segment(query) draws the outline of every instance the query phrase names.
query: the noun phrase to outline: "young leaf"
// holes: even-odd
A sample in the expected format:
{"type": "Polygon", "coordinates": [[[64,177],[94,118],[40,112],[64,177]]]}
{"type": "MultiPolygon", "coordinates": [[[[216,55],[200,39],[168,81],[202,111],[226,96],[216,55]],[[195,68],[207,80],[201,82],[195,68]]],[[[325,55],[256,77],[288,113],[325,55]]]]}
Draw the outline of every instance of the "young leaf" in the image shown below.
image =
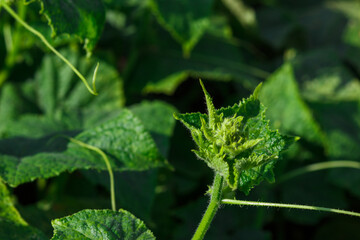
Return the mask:
{"type": "Polygon", "coordinates": [[[210,97],[203,86],[208,108],[208,115],[196,113],[174,115],[180,121],[191,131],[192,136],[198,147],[194,152],[198,157],[206,162],[208,166],[225,178],[227,183],[233,190],[239,189],[247,194],[252,187],[264,179],[273,182],[274,178],[272,170],[275,161],[279,156],[281,151],[285,149],[296,139],[282,135],[277,131],[269,129],[269,121],[265,119],[265,109],[260,103],[257,97],[259,91],[259,87],[255,90],[253,95],[237,104],[231,107],[216,110],[213,105],[210,97]]]}
{"type": "Polygon", "coordinates": [[[124,210],[119,210],[118,212],[109,210],[84,210],[64,218],[53,220],[52,224],[54,228],[54,235],[52,240],[68,240],[72,239],[85,240],[95,239],[114,240],[120,239],[133,240],[150,240],[155,238],[152,232],[148,230],[144,223],[128,212],[124,210]]]}
{"type": "Polygon", "coordinates": [[[47,239],[43,233],[36,229],[28,225],[13,205],[12,200],[8,191],[0,179],[0,239],[13,240],[23,239],[36,240],[43,240],[47,239]]]}
{"type": "Polygon", "coordinates": [[[67,34],[79,37],[84,43],[85,48],[89,54],[91,53],[100,37],[105,21],[105,9],[101,0],[96,0],[88,1],[82,0],[78,1],[64,0],[57,0],[53,1],[49,0],[39,0],[42,7],[42,12],[47,17],[49,24],[53,31],[53,35],[67,34]]]}

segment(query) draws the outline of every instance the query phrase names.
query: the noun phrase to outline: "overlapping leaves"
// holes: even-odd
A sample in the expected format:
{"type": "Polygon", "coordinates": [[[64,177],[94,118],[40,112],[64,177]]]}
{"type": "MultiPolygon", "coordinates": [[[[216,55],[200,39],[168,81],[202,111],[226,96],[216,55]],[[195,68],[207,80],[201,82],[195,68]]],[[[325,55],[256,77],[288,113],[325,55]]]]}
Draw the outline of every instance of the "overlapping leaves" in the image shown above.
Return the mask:
{"type": "Polygon", "coordinates": [[[194,152],[198,157],[206,162],[208,166],[224,177],[227,183],[233,190],[239,189],[247,194],[253,186],[264,180],[273,181],[274,178],[272,170],[274,163],[279,156],[281,151],[287,148],[294,140],[294,138],[281,135],[278,131],[270,130],[269,123],[265,118],[265,110],[257,98],[258,93],[260,86],[254,91],[254,94],[247,99],[243,99],[240,103],[228,108],[223,108],[216,110],[208,93],[202,84],[206,99],[208,111],[208,115],[196,113],[181,114],[174,116],[179,120],[191,131],[192,136],[198,147],[194,152]]]}
{"type": "MultiPolygon", "coordinates": [[[[22,139],[17,139],[19,143],[24,143],[21,147],[28,150],[17,151],[17,146],[11,148],[8,140],[2,140],[5,144],[1,147],[0,164],[0,177],[6,182],[12,186],[16,186],[22,183],[31,181],[38,178],[47,178],[58,175],[62,172],[67,171],[72,171],[78,169],[95,169],[106,170],[105,166],[97,155],[72,143],[68,144],[67,148],[64,152],[59,151],[58,145],[55,152],[37,145],[49,143],[48,141],[34,141],[22,139]],[[37,152],[31,149],[35,147],[40,148],[37,152]]],[[[159,152],[150,134],[144,127],[140,121],[129,111],[125,109],[119,113],[119,116],[96,127],[84,131],[75,137],[78,140],[99,148],[109,155],[113,169],[121,171],[128,170],[146,170],[154,167],[165,166],[166,162],[159,152]]],[[[59,141],[56,144],[64,144],[59,141]]]]}
{"type": "MultiPolygon", "coordinates": [[[[123,109],[122,82],[117,73],[111,66],[105,63],[99,73],[102,80],[99,84],[98,89],[108,92],[96,97],[89,95],[74,77],[73,73],[62,63],[54,57],[46,56],[40,69],[35,75],[35,79],[20,86],[11,84],[5,86],[0,101],[0,119],[4,122],[0,130],[2,137],[0,147],[0,177],[12,187],[39,178],[47,178],[56,176],[65,171],[73,171],[77,169],[90,169],[106,170],[105,166],[99,156],[74,144],[68,144],[66,137],[74,137],[79,140],[99,148],[108,154],[114,170],[123,171],[138,171],[166,165],[163,155],[159,151],[148,129],[138,117],[127,109],[123,109]]],[[[94,63],[81,60],[73,52],[64,52],[73,62],[79,62],[79,68],[86,72],[90,72],[94,63]]],[[[173,108],[164,103],[147,103],[148,106],[159,111],[173,112],[173,108]]],[[[169,136],[172,129],[173,121],[164,120],[169,118],[165,114],[163,119],[170,127],[165,134],[169,136]]],[[[152,122],[151,117],[145,121],[152,122]]],[[[161,141],[166,144],[167,138],[161,141]]]]}

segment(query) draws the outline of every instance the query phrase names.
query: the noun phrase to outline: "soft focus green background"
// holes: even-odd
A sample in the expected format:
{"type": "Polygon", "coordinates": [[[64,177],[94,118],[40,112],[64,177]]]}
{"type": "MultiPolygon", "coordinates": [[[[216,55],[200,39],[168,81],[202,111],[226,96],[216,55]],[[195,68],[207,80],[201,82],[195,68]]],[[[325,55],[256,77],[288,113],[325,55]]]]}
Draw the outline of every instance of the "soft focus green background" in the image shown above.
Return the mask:
{"type": "MultiPolygon", "coordinates": [[[[172,165],[149,169],[131,165],[131,157],[122,160],[125,165],[117,166],[116,179],[117,206],[129,211],[144,221],[158,239],[189,239],[197,226],[208,202],[205,193],[212,180],[213,172],[190,151],[194,147],[189,132],[172,118],[172,112],[205,111],[205,102],[198,80],[203,80],[217,107],[231,105],[248,96],[260,82],[264,82],[260,96],[272,125],[283,133],[302,137],[280,159],[275,168],[277,180],[291,170],[314,163],[337,160],[360,160],[360,1],[213,0],[106,0],[86,1],[57,1],[41,0],[25,5],[20,1],[14,1],[11,5],[29,24],[44,34],[48,40],[90,79],[96,62],[100,62],[97,84],[99,96],[92,96],[66,65],[61,62],[36,38],[19,25],[1,8],[0,17],[0,176],[7,183],[16,207],[24,219],[33,227],[27,231],[41,231],[48,237],[52,236],[51,219],[62,217],[86,208],[110,208],[107,171],[86,170],[82,167],[60,170],[51,179],[44,176],[29,180],[10,181],[6,174],[9,155],[21,161],[39,153],[58,152],[66,150],[66,141],[56,138],[59,134],[72,136],[112,119],[126,108],[151,134],[161,155],[172,165]],[[64,170],[75,170],[70,174],[64,170]]],[[[359,219],[332,214],[294,210],[224,206],[219,211],[205,239],[242,239],[251,240],[274,239],[284,240],[310,239],[321,240],[360,239],[359,219]]],[[[360,211],[360,170],[343,168],[308,173],[291,179],[270,184],[264,182],[252,190],[248,196],[238,192],[237,198],[258,201],[304,204],[360,211]]],[[[0,232],[7,231],[8,227],[0,215],[0,232]]],[[[118,137],[117,143],[127,145],[126,141],[118,137]]]]}

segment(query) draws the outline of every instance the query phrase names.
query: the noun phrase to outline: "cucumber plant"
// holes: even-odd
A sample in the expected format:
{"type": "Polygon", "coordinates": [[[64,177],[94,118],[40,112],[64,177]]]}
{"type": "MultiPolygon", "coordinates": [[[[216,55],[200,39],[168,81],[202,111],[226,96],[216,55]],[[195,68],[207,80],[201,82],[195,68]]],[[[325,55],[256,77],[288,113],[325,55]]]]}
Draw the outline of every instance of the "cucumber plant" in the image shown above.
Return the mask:
{"type": "MultiPolygon", "coordinates": [[[[207,193],[210,197],[210,202],[196,231],[192,239],[194,240],[203,239],[217,211],[222,204],[232,204],[245,205],[244,202],[231,199],[224,198],[225,194],[229,192],[239,190],[247,194],[256,185],[265,180],[271,182],[275,182],[273,168],[282,151],[283,151],[299,138],[282,135],[276,130],[271,130],[269,126],[269,122],[265,117],[265,108],[260,102],[258,97],[261,87],[260,83],[250,97],[241,101],[233,106],[217,109],[213,105],[211,98],[200,79],[200,82],[205,96],[208,114],[193,113],[179,114],[174,115],[176,119],[181,121],[190,131],[193,139],[196,144],[198,149],[192,150],[198,158],[206,162],[209,167],[213,169],[215,175],[213,184],[207,193]]],[[[336,212],[336,209],[329,209],[318,207],[294,205],[294,208],[330,211],[336,212]]],[[[291,204],[268,204],[252,202],[254,203],[246,203],[249,205],[287,207],[291,208],[291,204]]],[[[360,213],[355,213],[341,211],[337,213],[343,213],[360,217],[360,213]]]]}
{"type": "MultiPolygon", "coordinates": [[[[223,205],[270,207],[313,210],[343,214],[360,217],[359,213],[336,209],[306,205],[240,200],[235,196],[249,195],[252,189],[263,181],[275,183],[274,167],[284,168],[283,152],[292,145],[300,152],[305,149],[301,159],[306,160],[312,151],[299,144],[298,139],[281,133],[298,135],[305,139],[303,143],[325,148],[319,157],[332,159],[280,174],[278,184],[308,172],[332,168],[347,168],[360,169],[359,161],[339,160],[345,155],[354,160],[358,155],[357,138],[349,138],[349,130],[335,124],[340,116],[350,119],[353,127],[359,125],[358,100],[360,86],[356,80],[346,80],[349,73],[336,65],[335,69],[303,74],[309,79],[302,79],[304,86],[298,86],[292,69],[307,64],[307,59],[318,58],[319,53],[297,59],[297,50],[291,49],[284,53],[286,63],[272,74],[257,67],[264,41],[269,35],[255,32],[257,24],[253,9],[240,1],[196,1],[186,0],[169,2],[161,0],[133,1],[98,0],[35,0],[0,0],[0,235],[0,239],[89,239],[140,239],[171,238],[181,215],[181,200],[176,200],[179,195],[170,195],[172,184],[186,195],[195,195],[200,192],[193,182],[189,184],[181,175],[183,169],[171,165],[176,155],[169,150],[170,143],[179,137],[175,134],[171,140],[176,118],[188,129],[196,146],[193,153],[209,167],[214,176],[213,183],[206,193],[211,200],[193,236],[193,240],[204,239],[217,213],[223,205]],[[252,95],[231,106],[216,109],[209,94],[200,80],[207,107],[207,114],[195,113],[179,114],[173,106],[162,101],[138,101],[147,93],[172,95],[183,81],[200,77],[224,81],[232,80],[248,91],[255,89],[252,95]],[[35,189],[39,197],[36,203],[22,205],[21,187],[35,189]],[[251,42],[244,44],[232,34],[233,20],[233,14],[251,42]],[[88,185],[100,195],[96,197],[86,192],[88,185]],[[84,53],[79,53],[78,41],[84,46],[84,53]],[[335,112],[334,122],[327,122],[335,112]],[[266,78],[264,85],[255,86],[266,78]],[[63,182],[71,184],[68,190],[63,182]],[[98,41],[98,51],[93,52],[98,41]],[[214,6],[220,6],[219,10],[214,11],[214,6]],[[69,194],[66,190],[79,192],[69,194]],[[165,232],[164,237],[157,232],[165,232]],[[19,203],[14,196],[19,196],[19,203]]],[[[343,42],[352,47],[359,46],[358,33],[358,20],[348,13],[350,1],[346,6],[341,3],[330,3],[331,7],[350,15],[343,42]]],[[[330,174],[329,181],[359,197],[357,173],[339,175],[336,171],[330,174]]],[[[346,61],[354,75],[358,63],[353,57],[354,49],[346,61]]],[[[279,45],[282,36],[269,40],[266,45],[279,45]]],[[[325,198],[341,202],[341,192],[325,198]]],[[[184,109],[178,94],[173,103],[184,109]]],[[[268,5],[259,0],[255,9],[268,5]]],[[[290,31],[287,20],[284,33],[301,31],[290,31]]],[[[178,230],[174,238],[184,239],[178,230]]],[[[234,220],[235,230],[243,227],[234,220]]],[[[197,96],[199,91],[194,88],[191,95],[197,96]]],[[[272,62],[265,68],[270,69],[275,66],[272,62]]],[[[27,192],[29,199],[35,193],[27,192]]],[[[339,204],[340,208],[353,207],[339,204]]],[[[268,190],[274,185],[264,185],[268,190]]],[[[332,194],[328,187],[324,192],[332,194]]]]}

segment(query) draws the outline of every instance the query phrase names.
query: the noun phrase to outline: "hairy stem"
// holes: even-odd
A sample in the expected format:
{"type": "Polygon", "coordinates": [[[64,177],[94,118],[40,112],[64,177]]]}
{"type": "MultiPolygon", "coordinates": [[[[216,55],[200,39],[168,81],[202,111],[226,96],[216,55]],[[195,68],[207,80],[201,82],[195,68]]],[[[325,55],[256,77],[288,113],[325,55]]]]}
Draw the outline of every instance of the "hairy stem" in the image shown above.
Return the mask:
{"type": "Polygon", "coordinates": [[[278,181],[278,183],[285,181],[303,174],[310,172],[316,171],[333,168],[351,168],[360,169],[360,162],[344,160],[340,161],[330,161],[317,163],[306,166],[292,171],[280,177],[278,181]]]}
{"type": "Polygon", "coordinates": [[[360,217],[360,213],[355,212],[336,209],[323,207],[305,205],[289,204],[274,203],[264,202],[259,202],[247,201],[239,200],[223,199],[220,203],[232,205],[237,205],[241,206],[245,205],[250,206],[261,206],[272,207],[285,208],[296,209],[311,210],[329,212],[348,215],[353,216],[360,217]]]}
{"type": "Polygon", "coordinates": [[[98,64],[94,71],[92,82],[93,88],[90,87],[86,79],[66,58],[51,45],[41,33],[26,23],[19,15],[15,13],[9,5],[3,1],[0,1],[0,3],[5,10],[19,23],[29,31],[38,37],[46,46],[64,62],[72,69],[75,74],[79,77],[86,87],[91,94],[95,95],[99,94],[96,91],[95,85],[97,69],[98,69],[98,64]]]}
{"type": "Polygon", "coordinates": [[[199,240],[203,239],[215,215],[217,211],[221,204],[222,194],[223,182],[223,178],[220,174],[216,174],[214,180],[214,182],[212,188],[210,202],[206,211],[192,239],[193,240],[199,240]]]}
{"type": "Polygon", "coordinates": [[[91,145],[87,144],[83,142],[73,138],[69,138],[71,142],[72,142],[90,150],[94,151],[100,155],[103,159],[106,165],[107,169],[109,173],[110,181],[110,186],[111,200],[112,210],[116,211],[115,191],[113,172],[108,158],[104,152],[100,149],[91,145]]]}

